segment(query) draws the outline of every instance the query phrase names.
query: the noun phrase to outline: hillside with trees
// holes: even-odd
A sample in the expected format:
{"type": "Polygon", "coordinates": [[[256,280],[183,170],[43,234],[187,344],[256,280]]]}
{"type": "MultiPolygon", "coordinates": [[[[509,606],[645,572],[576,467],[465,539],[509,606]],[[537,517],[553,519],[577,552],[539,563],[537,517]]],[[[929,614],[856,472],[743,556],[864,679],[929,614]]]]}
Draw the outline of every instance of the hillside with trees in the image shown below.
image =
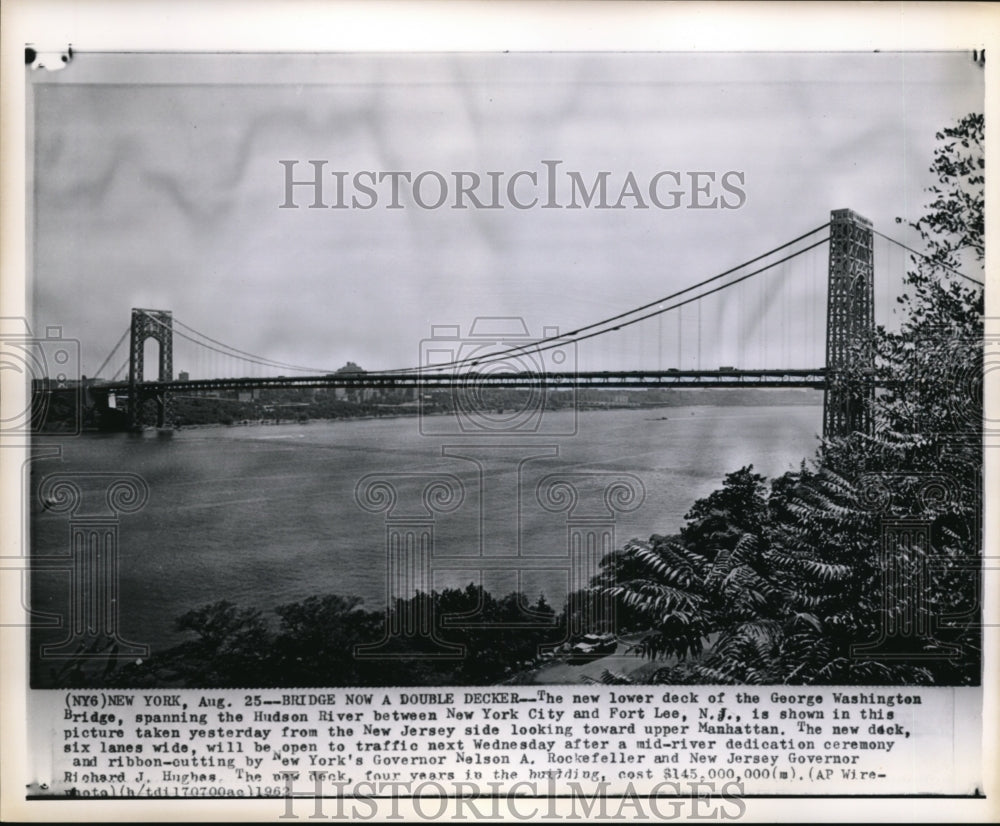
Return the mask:
{"type": "MultiPolygon", "coordinates": [[[[639,654],[655,659],[671,656],[676,663],[654,672],[652,680],[665,683],[977,685],[981,680],[980,593],[982,481],[982,332],[984,237],[984,117],[973,113],[940,132],[931,170],[936,179],[926,213],[913,224],[927,252],[913,256],[900,306],[905,319],[898,333],[877,328],[872,341],[857,344],[874,350],[876,393],[870,402],[875,431],[826,440],[812,461],[770,482],[746,467],[727,475],[722,488],[694,505],[677,533],[628,543],[604,561],[615,582],[603,590],[615,599],[624,626],[646,632],[639,654]]],[[[863,383],[873,377],[858,374],[847,380],[863,383]]]]}

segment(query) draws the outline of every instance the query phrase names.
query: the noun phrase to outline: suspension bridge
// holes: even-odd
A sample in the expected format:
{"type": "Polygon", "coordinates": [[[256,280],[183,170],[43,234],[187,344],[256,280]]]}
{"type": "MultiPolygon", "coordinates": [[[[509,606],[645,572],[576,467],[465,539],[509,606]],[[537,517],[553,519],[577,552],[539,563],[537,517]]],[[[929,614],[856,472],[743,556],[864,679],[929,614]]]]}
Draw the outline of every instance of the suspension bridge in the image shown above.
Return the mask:
{"type": "MultiPolygon", "coordinates": [[[[175,318],[171,311],[134,308],[129,325],[94,375],[122,359],[119,369],[107,380],[97,379],[89,389],[98,404],[124,405],[129,429],[141,429],[153,406],[157,427],[170,427],[172,396],[225,391],[316,388],[470,392],[497,389],[557,390],[575,388],[632,389],[667,388],[812,388],[824,391],[823,435],[832,436],[870,429],[868,397],[875,393],[873,382],[848,382],[874,365],[869,343],[876,326],[876,306],[895,305],[906,267],[905,253],[921,254],[876,231],[868,220],[848,209],[832,211],[829,222],[737,265],[662,297],[571,330],[530,339],[524,329],[500,342],[485,332],[480,345],[474,329],[463,339],[454,328],[437,334],[426,358],[414,366],[380,371],[326,370],[269,359],[222,343],[175,318]],[[566,355],[585,342],[602,339],[602,346],[629,333],[637,344],[620,358],[630,369],[580,370],[566,355]],[[702,366],[707,318],[713,330],[728,329],[738,364],[702,366]],[[174,375],[176,343],[215,360],[200,376],[174,375]],[[150,339],[158,345],[154,378],[148,377],[146,349],[150,339]],[[676,344],[664,340],[665,319],[676,332],[676,344]],[[876,279],[876,257],[883,261],[876,279]],[[876,255],[876,239],[885,249],[876,255]]],[[[716,340],[711,353],[724,352],[716,340]]]]}

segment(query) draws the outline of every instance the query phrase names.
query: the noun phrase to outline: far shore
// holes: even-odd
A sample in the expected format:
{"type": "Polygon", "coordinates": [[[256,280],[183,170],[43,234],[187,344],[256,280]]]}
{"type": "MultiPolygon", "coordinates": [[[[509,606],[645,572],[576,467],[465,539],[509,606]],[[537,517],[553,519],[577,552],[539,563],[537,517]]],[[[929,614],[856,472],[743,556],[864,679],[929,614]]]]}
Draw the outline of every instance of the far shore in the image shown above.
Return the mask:
{"type": "MultiPolygon", "coordinates": [[[[144,432],[181,431],[244,427],[306,426],[312,423],[371,421],[453,416],[456,412],[444,410],[425,412],[415,411],[396,411],[382,415],[373,414],[330,417],[309,417],[302,420],[294,418],[268,418],[236,420],[231,423],[215,422],[183,425],[161,429],[151,426],[146,427],[144,432]]],[[[823,405],[821,400],[786,401],[770,405],[757,403],[739,404],[707,404],[701,403],[689,405],[664,404],[660,403],[644,405],[619,405],[586,403],[577,406],[576,412],[613,412],[630,411],[654,413],[661,411],[667,412],[680,409],[752,407],[815,407],[823,405]]],[[[651,422],[670,421],[669,414],[645,420],[651,422]]],[[[115,433],[123,431],[103,431],[94,429],[83,431],[87,433],[115,433]]],[[[571,411],[570,407],[552,409],[552,413],[571,411]]]]}

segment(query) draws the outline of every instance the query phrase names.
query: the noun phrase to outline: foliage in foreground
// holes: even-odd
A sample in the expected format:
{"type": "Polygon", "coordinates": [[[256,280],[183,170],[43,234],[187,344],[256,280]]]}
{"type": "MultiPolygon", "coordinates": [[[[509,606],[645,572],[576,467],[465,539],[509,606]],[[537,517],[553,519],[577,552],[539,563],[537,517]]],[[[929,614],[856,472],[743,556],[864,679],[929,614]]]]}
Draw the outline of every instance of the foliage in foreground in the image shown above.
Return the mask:
{"type": "MultiPolygon", "coordinates": [[[[653,673],[652,680],[665,683],[971,685],[980,683],[979,584],[982,488],[982,290],[954,273],[980,274],[983,260],[983,116],[971,115],[937,135],[941,143],[931,168],[937,179],[928,213],[913,225],[928,251],[907,275],[909,292],[899,299],[906,319],[898,333],[879,329],[870,343],[880,390],[870,401],[874,432],[825,441],[813,462],[769,482],[748,466],[728,475],[720,489],[694,504],[678,534],[633,541],[608,556],[589,598],[615,600],[621,630],[644,632],[638,653],[673,663],[653,673]]],[[[274,632],[260,612],[222,602],[186,613],[177,624],[195,637],[148,660],[97,676],[70,670],[89,685],[235,687],[373,685],[467,685],[497,682],[537,653],[539,645],[560,642],[563,626],[542,599],[531,608],[554,622],[531,629],[510,627],[522,618],[523,597],[513,593],[499,600],[472,586],[398,601],[393,610],[401,617],[433,607],[440,639],[465,646],[465,657],[430,660],[419,637],[396,640],[393,659],[358,659],[354,646],[381,639],[386,613],[366,611],[357,598],[316,597],[277,609],[281,627],[274,632]],[[442,616],[474,612],[484,627],[443,627],[442,616]]],[[[629,678],[606,673],[606,682],[625,682],[629,678]]]]}
{"type": "Polygon", "coordinates": [[[464,589],[448,589],[397,601],[391,612],[365,610],[360,597],[316,596],[274,609],[280,621],[274,630],[261,611],[222,601],[187,612],[176,621],[176,629],[189,632],[191,638],[140,663],[130,663],[112,672],[79,675],[85,684],[121,687],[310,687],[412,685],[479,685],[499,682],[523,663],[534,661],[542,644],[560,642],[555,613],[542,597],[530,606],[522,594],[513,593],[498,598],[472,583],[464,589]],[[439,639],[448,645],[464,647],[464,655],[435,658],[441,651],[420,634],[397,636],[374,657],[356,656],[357,647],[378,644],[388,625],[398,620],[403,628],[419,627],[407,621],[431,616],[439,639]],[[533,628],[513,627],[524,620],[526,607],[538,620],[533,628]],[[463,614],[471,618],[462,625],[446,625],[446,617],[463,614]]]}
{"type": "MultiPolygon", "coordinates": [[[[927,252],[907,275],[908,292],[899,299],[905,320],[897,333],[878,328],[872,341],[859,344],[874,353],[878,392],[870,400],[874,432],[825,441],[812,464],[767,483],[748,466],[726,477],[722,489],[694,505],[680,534],[631,542],[604,561],[616,583],[602,589],[615,599],[624,622],[647,633],[638,652],[650,658],[673,657],[677,662],[654,673],[653,681],[675,683],[818,684],[978,684],[980,680],[979,584],[980,550],[983,290],[956,270],[983,277],[983,116],[971,115],[940,133],[931,171],[937,176],[927,214],[914,224],[927,252]]],[[[862,372],[847,381],[866,381],[862,372]]]]}

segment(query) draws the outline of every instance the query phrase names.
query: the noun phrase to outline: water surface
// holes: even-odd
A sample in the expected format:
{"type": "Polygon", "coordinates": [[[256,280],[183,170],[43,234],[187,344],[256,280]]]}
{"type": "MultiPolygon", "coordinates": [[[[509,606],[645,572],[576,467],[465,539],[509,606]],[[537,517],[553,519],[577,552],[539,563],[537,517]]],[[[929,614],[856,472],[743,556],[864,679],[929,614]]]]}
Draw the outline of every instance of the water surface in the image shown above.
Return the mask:
{"type": "MultiPolygon", "coordinates": [[[[568,588],[565,567],[569,529],[592,520],[601,531],[613,526],[614,542],[676,531],[694,500],[718,488],[724,474],[750,464],[769,477],[794,468],[816,449],[822,409],[814,406],[769,407],[681,407],[552,413],[555,432],[575,432],[572,436],[493,437],[471,433],[429,437],[421,434],[417,418],[407,418],[202,428],[179,431],[170,439],[122,434],[86,436],[65,442],[61,459],[39,459],[33,464],[32,494],[48,474],[80,471],[141,474],[149,486],[149,500],[139,512],[119,517],[120,619],[123,636],[159,649],[180,640],[172,620],[189,609],[222,599],[266,610],[316,594],[357,594],[372,608],[386,604],[386,526],[433,524],[434,588],[481,582],[497,595],[520,587],[534,599],[540,592],[558,609],[568,588]],[[357,483],[372,473],[384,476],[396,491],[395,507],[388,513],[363,510],[356,500],[357,483]],[[429,479],[460,482],[461,501],[451,512],[427,513],[421,494],[429,479]],[[548,570],[517,572],[516,558],[503,571],[476,572],[475,557],[520,556],[555,560],[548,570]],[[559,499],[539,503],[538,486],[555,475],[574,483],[580,496],[573,511],[558,509],[559,499]],[[608,512],[602,493],[615,479],[632,484],[641,483],[641,506],[608,512]]],[[[33,554],[68,554],[70,518],[41,507],[33,494],[31,524],[33,554]]],[[[70,588],[68,571],[35,574],[32,594],[35,608],[64,614],[70,588]]],[[[60,640],[65,632],[47,630],[38,639],[60,640]]]]}

